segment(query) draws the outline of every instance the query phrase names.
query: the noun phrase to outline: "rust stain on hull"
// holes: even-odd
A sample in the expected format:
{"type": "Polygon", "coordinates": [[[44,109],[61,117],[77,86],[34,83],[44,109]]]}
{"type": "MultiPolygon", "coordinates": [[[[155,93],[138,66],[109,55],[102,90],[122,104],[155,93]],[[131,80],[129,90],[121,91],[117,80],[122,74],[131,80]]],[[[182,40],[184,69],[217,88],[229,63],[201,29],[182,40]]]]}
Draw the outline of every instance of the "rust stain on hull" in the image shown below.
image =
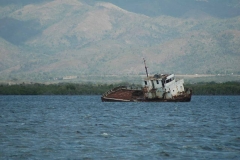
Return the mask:
{"type": "Polygon", "coordinates": [[[183,95],[176,96],[171,99],[159,98],[149,99],[145,97],[144,98],[144,93],[142,90],[128,89],[126,88],[128,87],[117,87],[103,94],[101,98],[102,102],[189,102],[191,101],[192,91],[190,90],[189,94],[187,93],[181,94],[183,95]]]}

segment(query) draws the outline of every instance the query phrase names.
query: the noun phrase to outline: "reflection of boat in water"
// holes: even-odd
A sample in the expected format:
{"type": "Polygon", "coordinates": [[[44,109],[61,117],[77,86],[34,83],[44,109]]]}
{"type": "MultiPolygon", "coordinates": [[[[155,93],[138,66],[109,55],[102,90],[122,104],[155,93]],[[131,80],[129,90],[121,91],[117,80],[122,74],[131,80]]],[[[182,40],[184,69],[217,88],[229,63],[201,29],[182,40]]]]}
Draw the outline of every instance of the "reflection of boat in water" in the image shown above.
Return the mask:
{"type": "MultiPolygon", "coordinates": [[[[140,89],[135,89],[130,87],[122,86],[117,87],[111,90],[102,95],[101,99],[103,100],[101,101],[107,101],[128,102],[189,102],[191,99],[192,94],[192,90],[190,89],[184,89],[183,85],[184,81],[183,79],[179,80],[176,80],[174,74],[156,74],[153,76],[149,76],[147,70],[146,63],[145,66],[147,77],[143,79],[142,88],[140,89]]],[[[145,63],[145,59],[144,62],[145,63]]]]}

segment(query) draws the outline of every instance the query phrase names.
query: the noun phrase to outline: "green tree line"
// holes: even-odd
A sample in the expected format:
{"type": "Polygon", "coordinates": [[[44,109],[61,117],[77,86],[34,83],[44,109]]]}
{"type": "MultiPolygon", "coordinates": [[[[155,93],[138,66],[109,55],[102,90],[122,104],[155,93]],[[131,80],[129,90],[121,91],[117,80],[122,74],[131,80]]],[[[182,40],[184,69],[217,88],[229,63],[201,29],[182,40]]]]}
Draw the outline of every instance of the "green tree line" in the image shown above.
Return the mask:
{"type": "MultiPolygon", "coordinates": [[[[100,95],[113,88],[118,86],[127,85],[137,87],[141,87],[133,84],[131,85],[126,83],[112,84],[82,84],[68,83],[52,84],[48,84],[50,85],[36,83],[34,84],[26,84],[22,83],[22,84],[9,85],[3,84],[0,85],[0,95],[100,95]]],[[[207,83],[186,84],[184,88],[190,88],[193,90],[193,94],[196,95],[240,95],[240,82],[230,82],[220,83],[211,82],[207,83]]]]}
{"type": "Polygon", "coordinates": [[[192,84],[187,84],[186,83],[185,88],[191,88],[193,92],[194,95],[240,95],[240,82],[231,82],[219,83],[211,82],[207,83],[199,82],[200,83],[192,84]]]}
{"type": "Polygon", "coordinates": [[[64,83],[54,84],[48,84],[50,85],[36,83],[34,84],[27,84],[21,83],[23,84],[17,84],[11,85],[1,84],[0,87],[0,95],[99,95],[105,93],[106,91],[111,89],[120,85],[127,85],[123,83],[119,84],[90,84],[92,83],[86,84],[64,83]]]}

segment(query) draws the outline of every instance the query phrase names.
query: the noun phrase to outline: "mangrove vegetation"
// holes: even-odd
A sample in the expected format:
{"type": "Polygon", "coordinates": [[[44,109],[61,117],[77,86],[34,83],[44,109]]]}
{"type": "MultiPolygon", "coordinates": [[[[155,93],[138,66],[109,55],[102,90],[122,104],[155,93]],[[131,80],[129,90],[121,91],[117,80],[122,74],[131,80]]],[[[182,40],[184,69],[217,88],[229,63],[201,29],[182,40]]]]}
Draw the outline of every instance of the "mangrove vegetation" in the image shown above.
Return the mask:
{"type": "MultiPolygon", "coordinates": [[[[134,84],[121,83],[115,84],[94,84],[90,83],[86,84],[64,83],[54,84],[38,84],[40,83],[28,84],[23,83],[21,84],[16,84],[12,85],[6,84],[1,84],[0,87],[0,95],[100,95],[109,90],[115,87],[124,85],[138,87],[142,87],[134,84]]],[[[206,83],[200,82],[202,83],[189,84],[185,84],[185,88],[190,88],[193,90],[193,94],[196,95],[240,95],[240,82],[232,82],[218,83],[212,82],[206,83]]]]}

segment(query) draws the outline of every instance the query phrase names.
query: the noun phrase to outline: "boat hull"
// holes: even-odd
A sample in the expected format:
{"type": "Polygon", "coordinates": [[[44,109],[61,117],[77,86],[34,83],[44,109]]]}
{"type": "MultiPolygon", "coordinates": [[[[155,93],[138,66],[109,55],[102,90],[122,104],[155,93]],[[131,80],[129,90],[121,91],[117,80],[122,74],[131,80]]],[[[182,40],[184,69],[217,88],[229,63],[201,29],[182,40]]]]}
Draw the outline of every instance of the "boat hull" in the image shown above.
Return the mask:
{"type": "Polygon", "coordinates": [[[142,90],[130,89],[122,87],[123,88],[119,87],[118,88],[114,88],[114,89],[107,92],[108,93],[103,94],[101,98],[102,102],[189,102],[191,101],[192,91],[190,90],[187,91],[178,96],[176,96],[171,99],[159,98],[149,99],[144,97],[144,94],[142,90]]]}

